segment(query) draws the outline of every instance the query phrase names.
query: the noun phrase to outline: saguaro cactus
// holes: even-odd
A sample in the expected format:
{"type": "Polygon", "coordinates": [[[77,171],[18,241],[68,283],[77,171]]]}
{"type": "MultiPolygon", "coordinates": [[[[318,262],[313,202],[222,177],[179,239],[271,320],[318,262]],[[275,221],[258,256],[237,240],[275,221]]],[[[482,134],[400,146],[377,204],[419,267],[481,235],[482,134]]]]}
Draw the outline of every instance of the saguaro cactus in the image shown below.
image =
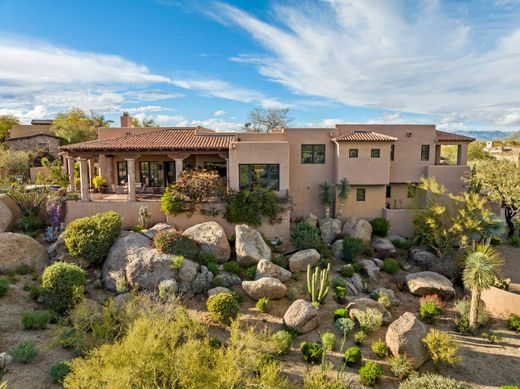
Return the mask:
{"type": "Polygon", "coordinates": [[[314,272],[311,271],[311,267],[312,266],[308,265],[307,270],[307,286],[311,301],[312,304],[317,307],[324,302],[329,290],[329,282],[330,262],[326,269],[321,269],[317,266],[314,272]]]}

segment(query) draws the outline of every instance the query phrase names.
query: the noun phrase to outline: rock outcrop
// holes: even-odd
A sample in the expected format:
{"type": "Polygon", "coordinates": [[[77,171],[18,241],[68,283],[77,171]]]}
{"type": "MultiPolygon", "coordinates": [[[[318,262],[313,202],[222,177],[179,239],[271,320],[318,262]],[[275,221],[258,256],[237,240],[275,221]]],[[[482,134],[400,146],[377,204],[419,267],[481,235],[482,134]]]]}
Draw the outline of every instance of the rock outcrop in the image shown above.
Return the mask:
{"type": "Polygon", "coordinates": [[[390,312],[381,304],[369,298],[362,297],[354,300],[345,307],[349,310],[349,315],[351,319],[355,319],[355,315],[356,311],[364,311],[369,308],[375,309],[381,312],[382,316],[382,320],[383,324],[388,324],[392,321],[392,316],[390,312]]]}
{"type": "Polygon", "coordinates": [[[0,272],[4,272],[12,270],[16,270],[19,266],[27,266],[32,269],[39,272],[43,270],[48,263],[48,254],[46,249],[34,239],[26,235],[22,234],[7,232],[0,233],[0,272]]]}
{"type": "Polygon", "coordinates": [[[423,272],[413,273],[406,275],[405,279],[407,287],[411,293],[417,296],[422,296],[430,294],[436,294],[444,298],[450,298],[455,295],[455,291],[452,282],[441,274],[429,271],[425,271],[423,272]]]}
{"type": "Polygon", "coordinates": [[[256,272],[255,279],[259,279],[265,277],[270,277],[279,279],[283,283],[287,282],[291,277],[292,273],[284,268],[264,259],[262,259],[258,262],[256,272]]]}
{"type": "Polygon", "coordinates": [[[319,220],[319,227],[322,239],[326,244],[331,244],[341,232],[342,225],[340,219],[327,218],[319,220]]]}
{"type": "Polygon", "coordinates": [[[237,262],[242,266],[249,266],[257,264],[260,259],[264,259],[271,260],[271,249],[265,242],[262,236],[259,232],[245,224],[235,226],[236,243],[235,244],[237,258],[237,262]]]}
{"type": "Polygon", "coordinates": [[[283,297],[287,294],[287,288],[279,279],[270,277],[266,277],[253,281],[242,281],[242,287],[247,295],[253,299],[258,300],[261,298],[267,298],[271,300],[279,299],[283,297]]]}
{"type": "Polygon", "coordinates": [[[319,326],[319,319],[318,310],[310,303],[302,299],[298,299],[292,303],[286,312],[283,317],[284,324],[289,328],[296,331],[301,334],[306,333],[315,329],[319,326]]]}
{"type": "Polygon", "coordinates": [[[9,232],[11,228],[12,224],[14,220],[14,217],[10,209],[1,200],[0,202],[0,233],[7,232],[9,232]]]}
{"type": "Polygon", "coordinates": [[[367,221],[363,219],[358,219],[355,217],[350,217],[346,219],[346,220],[342,228],[342,233],[345,235],[357,238],[362,240],[366,243],[369,244],[371,240],[372,234],[372,228],[371,224],[367,221]]]}
{"type": "Polygon", "coordinates": [[[377,256],[380,257],[387,257],[392,256],[396,254],[396,249],[394,245],[388,239],[379,237],[374,239],[373,239],[371,243],[377,256]]]}
{"type": "Polygon", "coordinates": [[[186,236],[197,242],[200,246],[201,252],[213,255],[215,258],[216,262],[221,263],[227,262],[230,258],[231,251],[228,239],[223,228],[217,223],[213,221],[201,223],[191,227],[184,231],[182,235],[186,236]]]}
{"type": "Polygon", "coordinates": [[[288,261],[289,263],[289,268],[292,273],[297,272],[306,271],[309,264],[312,268],[320,261],[320,255],[318,251],[314,249],[308,249],[306,250],[302,250],[297,252],[290,257],[288,261]]]}

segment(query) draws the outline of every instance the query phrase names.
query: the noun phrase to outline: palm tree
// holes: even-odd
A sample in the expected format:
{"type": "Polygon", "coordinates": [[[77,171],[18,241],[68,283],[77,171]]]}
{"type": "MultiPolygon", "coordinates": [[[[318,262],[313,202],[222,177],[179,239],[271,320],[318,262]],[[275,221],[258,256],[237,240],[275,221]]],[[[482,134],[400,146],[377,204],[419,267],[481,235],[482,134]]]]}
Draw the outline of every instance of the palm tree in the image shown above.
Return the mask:
{"type": "Polygon", "coordinates": [[[344,176],[341,180],[337,185],[339,204],[339,208],[337,211],[338,218],[342,216],[343,207],[348,196],[351,190],[351,187],[348,180],[344,176]]]}
{"type": "Polygon", "coordinates": [[[326,181],[324,183],[320,184],[320,192],[319,196],[320,202],[325,208],[325,218],[330,218],[330,209],[332,205],[333,201],[333,186],[326,181]]]}
{"type": "Polygon", "coordinates": [[[469,322],[470,329],[473,330],[477,327],[477,323],[479,308],[481,293],[485,290],[493,286],[503,261],[499,253],[493,247],[479,244],[473,249],[469,249],[465,261],[465,265],[462,276],[464,286],[471,290],[471,302],[469,322]]]}

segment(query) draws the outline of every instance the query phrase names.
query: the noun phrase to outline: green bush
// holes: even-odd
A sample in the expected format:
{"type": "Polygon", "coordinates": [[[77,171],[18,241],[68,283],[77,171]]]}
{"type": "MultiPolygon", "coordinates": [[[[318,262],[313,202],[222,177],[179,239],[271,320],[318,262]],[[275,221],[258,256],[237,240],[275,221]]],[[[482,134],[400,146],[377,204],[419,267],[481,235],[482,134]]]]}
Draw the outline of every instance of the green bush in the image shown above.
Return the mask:
{"type": "Polygon", "coordinates": [[[335,320],[335,326],[345,335],[350,332],[355,328],[355,322],[351,319],[347,317],[342,317],[335,320]]]}
{"type": "Polygon", "coordinates": [[[349,278],[353,276],[354,272],[352,265],[348,264],[347,265],[343,265],[340,269],[340,275],[346,278],[349,278]]]}
{"type": "Polygon", "coordinates": [[[441,315],[442,314],[442,310],[435,302],[431,301],[422,301],[421,303],[420,301],[419,314],[420,318],[424,320],[429,323],[433,323],[437,317],[441,315]]]}
{"type": "Polygon", "coordinates": [[[385,342],[380,339],[374,341],[371,346],[371,350],[378,356],[383,359],[388,353],[388,349],[385,343],[385,342]]]}
{"type": "Polygon", "coordinates": [[[309,363],[314,364],[321,364],[324,351],[322,346],[317,343],[312,343],[304,342],[300,344],[300,349],[303,355],[304,360],[309,363]]]}
{"type": "Polygon", "coordinates": [[[61,384],[65,378],[70,372],[70,366],[68,362],[64,361],[59,361],[50,366],[50,367],[48,371],[48,375],[51,380],[55,383],[57,383],[61,384]]]}
{"type": "Polygon", "coordinates": [[[52,313],[47,310],[37,311],[31,310],[33,311],[23,311],[21,321],[25,330],[34,330],[32,329],[38,330],[46,328],[47,324],[49,323],[52,318],[52,313]]]}
{"type": "Polygon", "coordinates": [[[398,355],[390,357],[387,361],[391,371],[394,375],[400,379],[406,378],[413,370],[412,362],[405,355],[398,354],[398,355]]]}
{"type": "Polygon", "coordinates": [[[226,208],[224,216],[228,222],[237,224],[244,223],[253,226],[258,226],[262,224],[262,217],[265,217],[274,222],[284,208],[283,203],[289,199],[279,197],[273,190],[256,186],[251,189],[246,189],[235,192],[232,192],[225,196],[226,208]]]}
{"type": "Polygon", "coordinates": [[[197,260],[200,249],[196,242],[189,237],[181,235],[178,231],[165,230],[157,233],[153,241],[153,246],[162,253],[179,255],[192,260],[197,260]]]}
{"type": "Polygon", "coordinates": [[[292,235],[292,240],[294,245],[298,250],[302,250],[321,247],[323,244],[319,228],[305,222],[300,222],[296,225],[292,235]]]}
{"type": "Polygon", "coordinates": [[[9,289],[10,284],[8,280],[6,279],[0,279],[0,297],[2,297],[6,294],[9,289]]]}
{"type": "Polygon", "coordinates": [[[356,262],[352,264],[352,266],[354,273],[363,274],[364,272],[364,266],[360,263],[356,262]]]}
{"type": "Polygon", "coordinates": [[[314,366],[306,370],[303,376],[303,389],[346,389],[350,388],[343,382],[343,378],[340,375],[332,377],[328,372],[329,368],[327,367],[324,368],[320,366],[314,366]]]}
{"type": "Polygon", "coordinates": [[[362,359],[362,355],[361,351],[358,347],[354,346],[347,349],[344,354],[344,360],[347,365],[351,367],[356,365],[360,363],[362,359]]]}
{"type": "Polygon", "coordinates": [[[287,298],[291,301],[293,301],[297,299],[299,294],[297,289],[294,287],[289,287],[287,290],[287,298]]]}
{"type": "Polygon", "coordinates": [[[432,373],[426,373],[419,375],[414,375],[410,377],[404,381],[399,385],[399,389],[463,389],[464,387],[461,383],[451,378],[442,376],[438,374],[432,373]]]}
{"type": "Polygon", "coordinates": [[[403,250],[408,250],[412,247],[413,243],[413,242],[406,240],[399,239],[390,240],[392,241],[390,242],[397,248],[403,250]]]}
{"type": "Polygon", "coordinates": [[[73,264],[62,262],[56,262],[45,269],[41,278],[41,293],[45,306],[58,313],[62,313],[75,303],[84,293],[84,288],[86,281],[86,276],[84,271],[78,266],[73,264]]]}
{"type": "Polygon", "coordinates": [[[518,315],[512,314],[508,320],[508,328],[513,331],[520,332],[520,315],[518,315]]]}
{"type": "Polygon", "coordinates": [[[348,318],[349,316],[349,311],[345,308],[339,308],[334,311],[334,315],[333,317],[334,323],[337,319],[342,318],[348,318]]]}
{"type": "Polygon", "coordinates": [[[516,247],[520,247],[520,237],[518,236],[513,236],[509,238],[509,239],[511,246],[516,247]]]}
{"type": "Polygon", "coordinates": [[[365,251],[366,247],[365,243],[361,239],[353,237],[348,236],[343,239],[343,250],[344,260],[348,262],[352,262],[360,255],[365,251]]]}
{"type": "Polygon", "coordinates": [[[246,268],[245,274],[247,280],[254,280],[256,276],[257,265],[253,265],[251,266],[246,268]]]}
{"type": "Polygon", "coordinates": [[[20,217],[17,221],[17,227],[21,229],[25,233],[30,235],[45,226],[45,222],[37,215],[32,214],[30,215],[24,215],[20,217]]]}
{"type": "Polygon", "coordinates": [[[90,217],[79,218],[69,223],[65,231],[65,244],[70,254],[75,257],[83,259],[94,265],[102,263],[108,253],[111,246],[119,236],[121,228],[121,218],[119,214],[112,211],[104,213],[100,213],[90,217]]]}
{"type": "Polygon", "coordinates": [[[399,262],[392,258],[388,258],[386,259],[385,259],[383,264],[382,271],[383,271],[390,274],[394,274],[400,271],[400,267],[399,262]]]}
{"type": "MultiPolygon", "coordinates": [[[[456,329],[459,333],[464,334],[469,331],[469,316],[471,303],[469,298],[467,297],[458,300],[455,304],[455,311],[457,312],[456,323],[456,329]]],[[[486,325],[489,320],[489,316],[485,308],[484,304],[480,304],[478,312],[477,321],[478,325],[482,326],[486,325]]]]}
{"type": "Polygon", "coordinates": [[[171,269],[179,269],[181,268],[183,264],[185,259],[184,256],[180,255],[174,255],[171,260],[171,269]]]}
{"type": "Polygon", "coordinates": [[[345,303],[347,294],[347,290],[346,287],[338,286],[337,285],[334,289],[334,299],[338,304],[342,304],[345,303]]]}
{"type": "Polygon", "coordinates": [[[215,277],[218,273],[218,264],[215,262],[211,261],[206,264],[206,268],[207,267],[209,272],[211,272],[215,277]]]}
{"type": "Polygon", "coordinates": [[[360,382],[364,385],[374,386],[379,380],[383,374],[383,370],[381,366],[375,362],[371,361],[367,361],[364,366],[359,369],[358,373],[360,377],[360,382]]]}
{"type": "Polygon", "coordinates": [[[184,205],[185,197],[178,192],[174,190],[172,186],[168,186],[164,191],[161,197],[161,210],[166,214],[170,214],[175,215],[182,212],[186,210],[184,205]]]}
{"type": "Polygon", "coordinates": [[[358,345],[363,345],[367,337],[367,333],[362,330],[355,332],[353,338],[354,342],[358,345]]]}
{"type": "Polygon", "coordinates": [[[256,304],[256,307],[260,312],[265,313],[271,310],[271,303],[269,299],[264,297],[263,297],[259,299],[256,304]]]}
{"type": "Polygon", "coordinates": [[[426,344],[435,366],[439,366],[439,363],[453,365],[458,362],[462,361],[462,357],[456,355],[458,347],[456,341],[452,339],[449,333],[432,328],[431,328],[422,341],[426,344]]]}
{"type": "Polygon", "coordinates": [[[516,385],[503,385],[502,384],[501,389],[518,389],[520,388],[516,385]]]}
{"type": "Polygon", "coordinates": [[[208,310],[216,321],[229,325],[238,315],[239,309],[239,305],[237,300],[232,294],[228,293],[220,293],[209,297],[207,301],[207,308],[208,310]]]}
{"type": "Polygon", "coordinates": [[[238,263],[234,261],[230,261],[223,264],[223,267],[225,271],[239,275],[240,275],[242,269],[238,263]]]}
{"type": "Polygon", "coordinates": [[[368,334],[377,331],[381,327],[382,323],[382,314],[378,309],[369,308],[365,310],[355,310],[354,313],[355,318],[358,322],[361,330],[368,334]]]}
{"type": "Polygon", "coordinates": [[[332,278],[331,282],[332,288],[336,288],[338,286],[342,287],[346,287],[347,283],[346,282],[344,279],[338,276],[336,276],[332,278]]]}
{"type": "Polygon", "coordinates": [[[384,237],[388,234],[388,231],[390,227],[390,222],[386,219],[382,217],[377,217],[370,221],[370,223],[372,226],[372,230],[373,234],[377,236],[384,237]]]}
{"type": "Polygon", "coordinates": [[[26,340],[18,343],[12,352],[12,356],[15,361],[26,364],[30,362],[37,356],[38,352],[37,345],[32,341],[26,340]]]}
{"type": "Polygon", "coordinates": [[[334,333],[330,332],[326,332],[321,335],[321,341],[325,350],[333,351],[335,347],[336,343],[336,337],[334,333]]]}
{"type": "Polygon", "coordinates": [[[273,345],[273,351],[275,355],[283,355],[287,353],[290,349],[292,344],[293,339],[291,334],[286,331],[282,330],[274,333],[271,337],[271,341],[273,345]]]}

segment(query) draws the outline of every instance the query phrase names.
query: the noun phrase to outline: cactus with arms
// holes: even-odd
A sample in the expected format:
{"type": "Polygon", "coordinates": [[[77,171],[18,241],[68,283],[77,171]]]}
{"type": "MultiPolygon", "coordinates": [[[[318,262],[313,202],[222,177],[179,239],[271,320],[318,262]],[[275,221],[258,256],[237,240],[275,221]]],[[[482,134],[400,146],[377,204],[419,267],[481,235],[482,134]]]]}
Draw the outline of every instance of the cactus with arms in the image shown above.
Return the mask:
{"type": "Polygon", "coordinates": [[[317,266],[314,272],[311,271],[311,267],[312,266],[308,265],[307,270],[307,286],[309,294],[311,299],[311,303],[316,307],[323,303],[328,293],[329,289],[329,282],[330,262],[326,269],[321,269],[317,266]]]}

